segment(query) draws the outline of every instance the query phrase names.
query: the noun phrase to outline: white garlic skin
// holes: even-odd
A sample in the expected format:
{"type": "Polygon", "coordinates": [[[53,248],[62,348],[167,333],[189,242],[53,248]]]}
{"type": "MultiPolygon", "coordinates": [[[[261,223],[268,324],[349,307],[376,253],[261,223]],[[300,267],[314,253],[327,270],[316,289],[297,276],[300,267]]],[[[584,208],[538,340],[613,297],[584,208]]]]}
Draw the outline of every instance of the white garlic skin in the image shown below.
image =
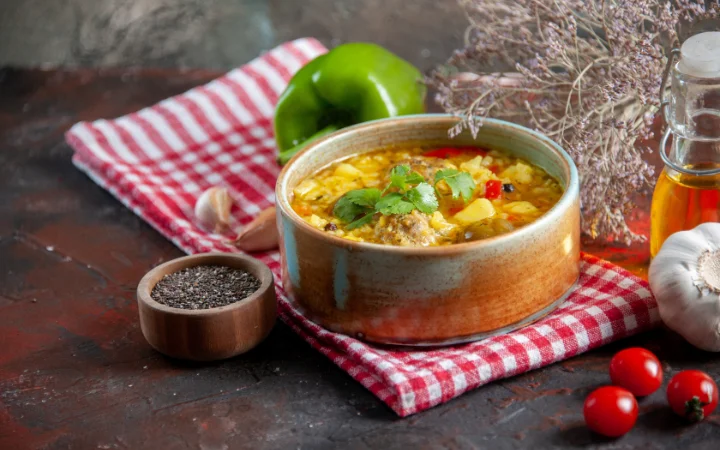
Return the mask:
{"type": "Polygon", "coordinates": [[[197,221],[204,227],[209,230],[216,232],[220,232],[229,226],[230,212],[232,205],[232,200],[226,188],[220,187],[211,187],[202,193],[196,202],[194,211],[197,221]]]}
{"type": "MultiPolygon", "coordinates": [[[[717,291],[718,286],[708,285],[699,271],[699,259],[706,252],[714,253],[720,251],[720,223],[705,223],[691,230],[672,234],[665,242],[649,267],[649,283],[658,303],[660,316],[667,326],[682,336],[691,344],[701,349],[716,352],[720,351],[720,295],[717,291]]],[[[720,280],[720,273],[715,277],[720,280]]]]}

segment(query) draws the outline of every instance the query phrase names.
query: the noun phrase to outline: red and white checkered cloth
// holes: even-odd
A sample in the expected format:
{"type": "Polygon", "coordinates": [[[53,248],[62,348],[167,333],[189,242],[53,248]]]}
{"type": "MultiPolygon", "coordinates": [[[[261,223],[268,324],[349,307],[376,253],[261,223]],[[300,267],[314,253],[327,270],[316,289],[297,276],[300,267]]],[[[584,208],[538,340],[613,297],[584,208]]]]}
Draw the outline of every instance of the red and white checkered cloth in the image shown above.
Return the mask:
{"type": "MultiPolygon", "coordinates": [[[[67,132],[66,139],[75,150],[74,164],[179,247],[189,253],[216,251],[233,252],[238,251],[225,243],[228,237],[206,232],[194,223],[193,206],[199,195],[209,186],[220,185],[228,187],[236,205],[232,212],[235,229],[248,222],[263,209],[273,204],[275,179],[279,172],[272,130],[273,106],[293,73],[309,60],[327,50],[315,39],[300,39],[283,45],[214,81],[135,113],[112,120],[78,123],[67,132]]],[[[258,255],[275,272],[281,318],[305,340],[366,387],[401,416],[407,416],[446,401],[486,383],[547,365],[621,338],[649,329],[659,323],[656,303],[645,282],[618,267],[589,255],[583,256],[579,285],[565,303],[549,316],[516,332],[470,344],[430,350],[403,351],[381,348],[324,329],[307,320],[280,287],[279,254],[274,251],[258,255]]]]}

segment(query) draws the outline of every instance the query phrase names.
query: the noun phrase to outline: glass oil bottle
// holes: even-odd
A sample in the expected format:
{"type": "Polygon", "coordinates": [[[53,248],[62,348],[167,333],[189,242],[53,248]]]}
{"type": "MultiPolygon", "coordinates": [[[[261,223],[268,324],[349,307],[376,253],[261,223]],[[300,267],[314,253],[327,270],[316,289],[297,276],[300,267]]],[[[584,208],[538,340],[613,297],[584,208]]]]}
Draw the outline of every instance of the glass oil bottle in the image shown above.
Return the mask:
{"type": "Polygon", "coordinates": [[[658,179],[652,199],[650,252],[652,257],[656,255],[663,243],[672,233],[691,229],[704,222],[720,222],[720,32],[704,32],[688,38],[679,50],[675,49],[669,59],[660,93],[664,99],[668,78],[670,79],[670,99],[663,102],[663,112],[668,125],[660,144],[660,151],[665,167],[658,179]],[[672,135],[672,144],[666,144],[672,135]]]}

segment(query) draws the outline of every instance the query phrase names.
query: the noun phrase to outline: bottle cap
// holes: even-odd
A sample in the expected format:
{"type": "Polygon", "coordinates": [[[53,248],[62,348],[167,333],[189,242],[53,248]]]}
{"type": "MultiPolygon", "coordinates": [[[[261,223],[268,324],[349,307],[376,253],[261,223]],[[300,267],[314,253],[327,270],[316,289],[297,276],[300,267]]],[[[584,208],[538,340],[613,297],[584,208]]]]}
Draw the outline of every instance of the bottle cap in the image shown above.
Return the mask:
{"type": "Polygon", "coordinates": [[[681,58],[677,68],[683,73],[694,76],[704,78],[716,78],[720,77],[720,32],[703,32],[690,37],[682,44],[681,51],[681,58]]]}

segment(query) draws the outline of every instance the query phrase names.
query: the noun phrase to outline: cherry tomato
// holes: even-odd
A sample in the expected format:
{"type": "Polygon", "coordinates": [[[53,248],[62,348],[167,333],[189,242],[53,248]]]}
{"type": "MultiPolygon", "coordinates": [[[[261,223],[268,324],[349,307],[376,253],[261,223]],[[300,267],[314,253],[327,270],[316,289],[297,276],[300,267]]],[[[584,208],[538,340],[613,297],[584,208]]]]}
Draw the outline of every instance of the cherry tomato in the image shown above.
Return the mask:
{"type": "Polygon", "coordinates": [[[586,424],[594,432],[610,437],[620,437],[632,429],[636,422],[638,414],[638,404],[632,393],[622,388],[614,386],[604,386],[593,391],[585,400],[583,412],[586,424]]]}
{"type": "Polygon", "coordinates": [[[662,384],[663,375],[660,363],[657,357],[651,352],[642,348],[628,348],[617,353],[611,360],[609,370],[611,379],[613,384],[624,388],[628,390],[636,396],[646,396],[651,394],[657,390],[662,384]]]}
{"type": "Polygon", "coordinates": [[[502,182],[499,180],[490,180],[486,182],[485,194],[485,198],[490,199],[496,199],[501,197],[502,193],[502,182]]]}
{"type": "Polygon", "coordinates": [[[703,372],[695,370],[686,370],[675,375],[670,381],[667,390],[667,398],[670,405],[675,413],[686,418],[692,422],[697,422],[702,420],[713,412],[718,403],[718,389],[716,384],[710,376],[703,372]]]}

